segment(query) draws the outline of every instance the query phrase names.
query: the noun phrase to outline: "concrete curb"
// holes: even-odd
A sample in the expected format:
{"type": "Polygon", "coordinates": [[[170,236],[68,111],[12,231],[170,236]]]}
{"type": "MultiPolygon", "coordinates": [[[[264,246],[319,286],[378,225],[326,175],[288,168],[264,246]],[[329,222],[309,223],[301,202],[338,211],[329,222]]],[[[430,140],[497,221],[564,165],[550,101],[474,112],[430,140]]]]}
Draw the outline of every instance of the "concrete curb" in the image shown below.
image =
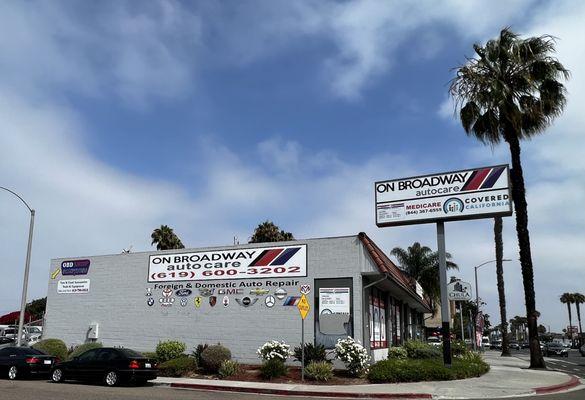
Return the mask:
{"type": "Polygon", "coordinates": [[[171,383],[165,386],[176,388],[227,392],[236,392],[254,394],[293,396],[333,398],[354,398],[377,399],[433,399],[432,394],[424,393],[379,393],[325,392],[301,390],[275,389],[261,388],[233,387],[203,384],[171,383]]]}
{"type": "Polygon", "coordinates": [[[558,392],[563,391],[574,388],[582,384],[577,376],[569,375],[571,379],[564,383],[550,386],[546,387],[542,387],[534,388],[535,394],[539,395],[544,394],[549,394],[558,392]]]}

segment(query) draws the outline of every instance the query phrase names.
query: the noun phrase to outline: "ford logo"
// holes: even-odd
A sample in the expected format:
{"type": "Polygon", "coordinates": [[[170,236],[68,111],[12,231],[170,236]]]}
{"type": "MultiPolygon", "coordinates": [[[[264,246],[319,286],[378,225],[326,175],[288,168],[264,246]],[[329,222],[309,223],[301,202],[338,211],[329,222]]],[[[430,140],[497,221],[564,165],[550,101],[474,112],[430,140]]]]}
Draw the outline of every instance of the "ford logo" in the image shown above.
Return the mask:
{"type": "Polygon", "coordinates": [[[175,291],[176,296],[182,297],[186,297],[192,294],[192,290],[188,289],[179,289],[175,291]]]}

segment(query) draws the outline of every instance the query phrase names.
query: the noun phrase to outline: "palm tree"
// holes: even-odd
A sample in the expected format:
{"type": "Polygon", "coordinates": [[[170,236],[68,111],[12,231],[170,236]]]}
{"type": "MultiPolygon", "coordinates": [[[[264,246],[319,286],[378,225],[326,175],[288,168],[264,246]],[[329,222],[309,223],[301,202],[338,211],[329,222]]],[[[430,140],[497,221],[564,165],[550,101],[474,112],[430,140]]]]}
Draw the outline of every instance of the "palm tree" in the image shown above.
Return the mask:
{"type": "Polygon", "coordinates": [[[541,368],[545,367],[538,339],[534,284],[524,180],[520,155],[520,140],[528,139],[544,131],[554,118],[561,114],[566,103],[565,88],[560,79],[569,79],[569,72],[552,54],[555,50],[555,39],[547,35],[523,39],[506,27],[497,39],[489,40],[485,46],[473,45],[477,57],[468,59],[467,63],[457,69],[457,76],[451,81],[450,92],[460,110],[460,119],[466,133],[479,139],[482,143],[494,145],[504,141],[509,145],[512,164],[511,176],[512,182],[512,199],[515,207],[516,227],[519,245],[530,343],[530,368],[541,368]]]}
{"type": "Polygon", "coordinates": [[[152,240],[151,245],[157,244],[157,250],[181,249],[185,247],[179,238],[174,232],[173,229],[166,225],[161,225],[160,228],[157,228],[152,232],[151,237],[152,240]]]}
{"type": "Polygon", "coordinates": [[[288,241],[295,240],[292,233],[282,230],[272,222],[267,220],[266,221],[258,225],[248,243],[278,242],[281,241],[288,241]]]}
{"type": "Polygon", "coordinates": [[[568,334],[572,341],[572,319],[571,304],[576,302],[575,301],[574,296],[572,293],[564,293],[560,298],[561,303],[566,304],[567,306],[569,319],[569,323],[568,334]]]}
{"type": "Polygon", "coordinates": [[[580,304],[585,303],[585,295],[584,295],[580,293],[573,293],[573,296],[574,302],[576,306],[577,314],[579,326],[579,344],[582,345],[583,337],[583,336],[580,311],[580,304]]]}
{"type": "MultiPolygon", "coordinates": [[[[438,252],[433,252],[428,246],[421,246],[420,242],[416,242],[405,250],[399,247],[395,247],[390,254],[396,258],[401,269],[410,277],[417,280],[425,292],[433,301],[436,304],[440,303],[439,263],[439,257],[438,252]]],[[[458,269],[458,265],[451,261],[447,262],[447,269],[458,269]]],[[[446,253],[447,260],[452,258],[451,254],[446,253]]]]}
{"type": "Polygon", "coordinates": [[[503,222],[501,217],[496,217],[494,220],[494,238],[495,246],[496,264],[497,284],[499,300],[501,324],[500,324],[502,336],[502,356],[510,356],[509,343],[507,332],[508,332],[505,293],[503,271],[503,243],[502,236],[503,222]]]}

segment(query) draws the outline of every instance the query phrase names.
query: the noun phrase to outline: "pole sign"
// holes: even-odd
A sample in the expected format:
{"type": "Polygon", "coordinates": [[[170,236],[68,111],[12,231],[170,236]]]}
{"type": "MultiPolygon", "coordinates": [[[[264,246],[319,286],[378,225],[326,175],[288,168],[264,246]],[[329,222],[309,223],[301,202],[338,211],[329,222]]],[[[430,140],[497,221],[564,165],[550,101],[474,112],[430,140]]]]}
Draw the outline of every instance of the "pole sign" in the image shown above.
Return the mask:
{"type": "Polygon", "coordinates": [[[385,181],[375,182],[375,188],[376,226],[381,227],[447,221],[495,217],[496,216],[512,216],[511,193],[508,165],[493,166],[385,181]]]}
{"type": "Polygon", "coordinates": [[[310,305],[305,294],[302,294],[299,302],[297,306],[298,309],[302,319],[304,320],[308,314],[310,310],[310,305]]]}
{"type": "Polygon", "coordinates": [[[447,287],[448,295],[448,299],[452,301],[470,301],[472,298],[472,288],[470,283],[459,281],[448,283],[447,287]]]}

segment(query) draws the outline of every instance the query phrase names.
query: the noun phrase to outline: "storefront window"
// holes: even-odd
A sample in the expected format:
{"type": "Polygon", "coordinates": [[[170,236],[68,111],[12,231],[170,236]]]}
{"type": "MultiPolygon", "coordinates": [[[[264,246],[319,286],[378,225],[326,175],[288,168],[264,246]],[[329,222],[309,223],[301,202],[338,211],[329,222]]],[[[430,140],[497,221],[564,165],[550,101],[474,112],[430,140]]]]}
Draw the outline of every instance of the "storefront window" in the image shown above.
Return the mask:
{"type": "Polygon", "coordinates": [[[371,292],[370,299],[370,344],[372,349],[383,348],[387,348],[388,344],[386,336],[387,329],[386,320],[386,308],[385,293],[373,288],[371,292]]]}

